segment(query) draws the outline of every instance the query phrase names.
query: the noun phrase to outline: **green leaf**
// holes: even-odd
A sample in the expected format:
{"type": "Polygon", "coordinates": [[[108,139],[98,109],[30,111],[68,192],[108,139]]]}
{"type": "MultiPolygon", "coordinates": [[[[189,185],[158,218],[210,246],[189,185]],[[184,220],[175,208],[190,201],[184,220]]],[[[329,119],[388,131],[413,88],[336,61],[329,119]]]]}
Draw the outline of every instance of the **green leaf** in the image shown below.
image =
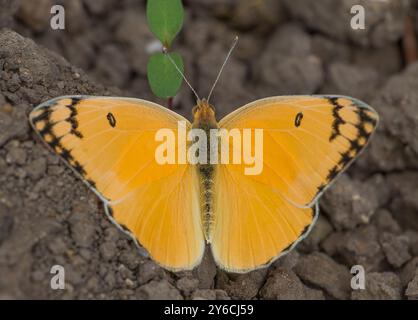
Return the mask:
{"type": "MultiPolygon", "coordinates": [[[[153,92],[157,96],[164,99],[175,96],[179,90],[181,86],[183,80],[181,74],[177,71],[175,67],[169,59],[166,54],[160,53],[154,53],[150,58],[148,62],[147,69],[148,81],[153,92]]],[[[178,53],[169,53],[171,58],[173,59],[179,69],[184,73],[184,66],[182,58],[178,53]]]]}
{"type": "Polygon", "coordinates": [[[168,48],[171,44],[171,43],[182,27],[184,16],[184,10],[181,0],[147,0],[147,17],[149,28],[162,43],[168,48]]]}

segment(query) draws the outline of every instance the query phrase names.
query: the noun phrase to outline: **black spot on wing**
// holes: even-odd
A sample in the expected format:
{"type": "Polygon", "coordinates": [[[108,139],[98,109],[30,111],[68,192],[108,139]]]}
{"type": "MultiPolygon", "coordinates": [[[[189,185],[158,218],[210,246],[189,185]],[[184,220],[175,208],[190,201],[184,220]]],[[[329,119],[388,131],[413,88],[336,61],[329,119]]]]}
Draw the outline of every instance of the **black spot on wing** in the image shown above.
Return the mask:
{"type": "Polygon", "coordinates": [[[299,127],[301,124],[301,122],[303,118],[303,114],[304,113],[300,112],[296,115],[294,125],[295,123],[295,127],[299,127]]]}
{"type": "Polygon", "coordinates": [[[115,127],[116,125],[116,119],[113,114],[109,112],[107,115],[107,119],[111,127],[115,127]]]}

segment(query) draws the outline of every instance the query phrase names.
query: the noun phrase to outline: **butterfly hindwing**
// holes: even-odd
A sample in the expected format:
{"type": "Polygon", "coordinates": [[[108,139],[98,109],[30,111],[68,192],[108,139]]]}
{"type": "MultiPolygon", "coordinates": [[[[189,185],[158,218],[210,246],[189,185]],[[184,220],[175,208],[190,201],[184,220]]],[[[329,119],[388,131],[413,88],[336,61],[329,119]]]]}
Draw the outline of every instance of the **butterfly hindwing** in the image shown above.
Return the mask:
{"type": "Polygon", "coordinates": [[[247,272],[267,265],[291,249],[308,234],[317,216],[317,208],[299,208],[292,205],[270,187],[247,178],[237,171],[229,170],[227,165],[220,165],[217,169],[214,181],[214,209],[215,215],[213,232],[211,236],[211,249],[216,263],[223,269],[229,272],[247,272]]]}
{"type": "Polygon", "coordinates": [[[105,97],[69,96],[54,99],[40,105],[31,112],[30,120],[33,127],[47,144],[98,194],[108,208],[113,220],[127,228],[139,241],[156,261],[170,270],[190,269],[200,262],[204,249],[204,242],[200,224],[199,185],[194,168],[187,164],[175,164],[159,165],[155,159],[155,151],[159,143],[154,137],[158,129],[167,128],[177,132],[178,121],[185,121],[190,125],[185,118],[158,105],[138,99],[105,97]],[[155,239],[161,242],[165,245],[157,245],[155,239]]]}

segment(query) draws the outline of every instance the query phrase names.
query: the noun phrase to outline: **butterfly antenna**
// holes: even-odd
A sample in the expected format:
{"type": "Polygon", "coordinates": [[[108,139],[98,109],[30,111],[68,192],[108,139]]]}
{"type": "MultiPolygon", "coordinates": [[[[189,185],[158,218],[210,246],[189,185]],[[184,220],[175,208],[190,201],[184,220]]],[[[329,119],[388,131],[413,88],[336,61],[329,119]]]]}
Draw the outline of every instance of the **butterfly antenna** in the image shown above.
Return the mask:
{"type": "Polygon", "coordinates": [[[207,100],[209,103],[209,101],[216,86],[219,80],[224,68],[230,57],[233,51],[237,44],[239,38],[236,36],[228,53],[224,61],[213,85],[208,96],[207,100]]]}
{"type": "Polygon", "coordinates": [[[167,56],[169,60],[173,65],[178,72],[182,77],[188,86],[190,88],[197,99],[197,101],[200,101],[200,99],[197,93],[193,87],[191,85],[183,73],[180,69],[175,62],[168,53],[166,48],[163,48],[163,53],[167,56]]]}

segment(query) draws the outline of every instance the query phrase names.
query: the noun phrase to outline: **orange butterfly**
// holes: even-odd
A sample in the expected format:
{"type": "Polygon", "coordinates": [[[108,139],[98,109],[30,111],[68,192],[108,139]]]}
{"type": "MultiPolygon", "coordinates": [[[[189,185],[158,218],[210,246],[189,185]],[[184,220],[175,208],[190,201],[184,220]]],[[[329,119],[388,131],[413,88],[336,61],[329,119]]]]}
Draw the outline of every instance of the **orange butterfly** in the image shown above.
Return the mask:
{"type": "Polygon", "coordinates": [[[62,157],[103,201],[110,219],[128,230],[160,265],[170,270],[193,269],[201,260],[206,243],[210,244],[215,261],[223,269],[233,272],[245,272],[267,265],[294,247],[310,230],[317,216],[317,199],[330,184],[352,161],[366,145],[377,125],[378,115],[369,106],[355,99],[341,96],[303,96],[273,97],[253,102],[228,115],[218,123],[215,118],[214,108],[204,100],[199,101],[194,110],[194,123],[190,123],[183,117],[159,105],[139,99],[79,96],[69,96],[54,99],[40,105],[31,112],[30,119],[33,127],[52,149],[62,157]],[[178,121],[186,121],[188,131],[193,127],[204,128],[217,126],[224,129],[264,128],[263,171],[258,175],[244,175],[243,164],[194,165],[189,163],[160,165],[155,161],[155,151],[160,142],[155,140],[155,134],[161,128],[170,128],[177,132],[178,121]]]}
{"type": "MultiPolygon", "coordinates": [[[[217,122],[214,107],[206,100],[199,100],[193,109],[194,123],[159,105],[144,100],[116,97],[64,96],[43,103],[30,112],[30,122],[37,133],[83,180],[103,201],[109,218],[140,243],[157,263],[172,271],[192,269],[200,263],[205,249],[205,244],[209,244],[218,267],[230,272],[247,272],[267,265],[290,250],[309,233],[318,215],[317,200],[335,179],[366,146],[378,123],[378,115],[372,108],[359,100],[342,96],[287,96],[266,98],[244,106],[217,122]],[[163,127],[172,131],[179,151],[187,143],[178,127],[180,122],[185,124],[186,134],[196,128],[208,133],[210,129],[243,130],[263,129],[262,170],[254,175],[245,175],[246,163],[200,163],[180,162],[161,164],[156,159],[156,150],[162,146],[156,136],[163,127]]],[[[250,150],[256,150],[256,139],[248,139],[250,150]]]]}

